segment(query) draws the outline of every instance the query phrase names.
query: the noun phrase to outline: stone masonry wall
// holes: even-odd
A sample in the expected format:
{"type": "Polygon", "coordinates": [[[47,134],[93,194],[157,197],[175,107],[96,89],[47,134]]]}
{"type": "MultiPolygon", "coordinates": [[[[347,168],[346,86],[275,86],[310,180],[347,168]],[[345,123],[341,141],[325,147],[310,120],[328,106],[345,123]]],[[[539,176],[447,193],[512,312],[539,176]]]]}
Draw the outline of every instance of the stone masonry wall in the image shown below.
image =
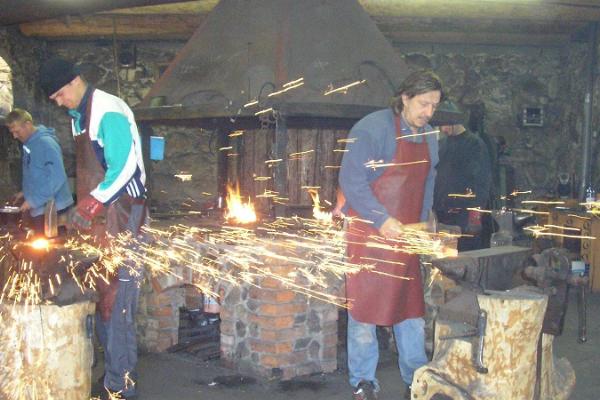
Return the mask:
{"type": "Polygon", "coordinates": [[[580,169],[579,161],[581,134],[583,98],[580,85],[573,83],[581,78],[581,71],[586,57],[581,57],[581,46],[574,45],[567,49],[553,48],[528,48],[459,46],[397,47],[400,54],[412,69],[431,68],[443,79],[448,97],[467,109],[474,106],[483,106],[485,115],[484,124],[485,132],[493,137],[502,136],[507,140],[511,154],[510,161],[516,170],[516,182],[519,189],[534,190],[534,195],[544,194],[555,189],[558,173],[562,171],[578,174],[580,169]],[[521,122],[522,109],[527,106],[544,108],[544,127],[524,127],[521,122]]]}
{"type": "MultiPolygon", "coordinates": [[[[264,378],[287,379],[319,372],[333,372],[337,367],[337,328],[338,310],[336,306],[292,291],[279,280],[270,276],[258,276],[253,285],[232,286],[222,285],[221,312],[221,356],[224,364],[241,372],[256,375],[264,378]]],[[[279,258],[275,259],[266,258],[263,263],[268,266],[273,275],[286,277],[293,276],[295,270],[279,258]]],[[[341,290],[339,282],[328,287],[334,290],[341,290]]],[[[309,282],[296,282],[305,287],[309,287],[309,282]]]]}
{"type": "MultiPolygon", "coordinates": [[[[517,171],[517,184],[522,189],[534,189],[538,195],[550,191],[555,187],[557,173],[562,171],[580,174],[581,139],[583,120],[583,100],[588,54],[586,43],[574,42],[565,47],[457,46],[442,45],[414,46],[396,44],[396,49],[412,69],[432,68],[445,80],[449,95],[463,105],[484,107],[485,111],[485,130],[491,136],[503,136],[507,139],[511,153],[511,160],[517,171]],[[541,128],[525,128],[519,123],[521,109],[525,106],[542,106],[545,112],[545,125],[541,128]]],[[[137,63],[135,68],[121,69],[118,76],[114,73],[113,46],[111,41],[59,41],[47,42],[24,38],[16,30],[3,28],[0,32],[0,55],[12,69],[14,105],[30,109],[40,122],[56,128],[65,152],[65,159],[69,176],[74,174],[73,149],[66,113],[45,100],[36,85],[40,60],[53,55],[60,55],[81,61],[85,76],[100,88],[119,95],[134,107],[148,91],[162,70],[173,58],[185,42],[181,41],[137,41],[137,63]]],[[[168,185],[170,171],[184,171],[190,164],[190,153],[196,149],[186,145],[191,138],[180,134],[180,128],[175,128],[169,145],[185,151],[169,153],[171,160],[158,168],[160,172],[156,179],[161,180],[157,187],[168,185]]],[[[216,184],[213,172],[197,171],[196,177],[207,175],[207,179],[189,184],[194,197],[202,191],[211,192],[216,184]]],[[[194,166],[211,164],[217,159],[200,145],[198,155],[193,161],[194,166]]],[[[594,180],[600,185],[600,161],[597,156],[600,149],[596,135],[593,140],[594,180]]],[[[597,130],[600,105],[600,88],[596,85],[593,128],[597,130]]],[[[172,201],[168,196],[159,196],[158,203],[172,201]]],[[[3,167],[1,174],[7,174],[3,167]]]]}

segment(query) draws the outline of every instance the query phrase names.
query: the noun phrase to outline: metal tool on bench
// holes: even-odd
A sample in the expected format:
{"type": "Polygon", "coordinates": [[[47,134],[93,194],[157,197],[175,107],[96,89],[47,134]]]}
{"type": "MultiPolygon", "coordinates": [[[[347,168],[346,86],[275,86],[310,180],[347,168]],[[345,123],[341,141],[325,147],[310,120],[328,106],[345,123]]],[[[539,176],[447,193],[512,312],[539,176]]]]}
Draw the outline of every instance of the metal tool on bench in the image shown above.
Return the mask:
{"type": "Polygon", "coordinates": [[[478,373],[488,373],[488,370],[485,366],[483,361],[484,345],[487,323],[487,311],[479,309],[477,320],[477,327],[475,328],[469,326],[462,334],[450,335],[440,337],[440,340],[457,339],[477,338],[477,345],[473,347],[473,365],[478,373]]]}

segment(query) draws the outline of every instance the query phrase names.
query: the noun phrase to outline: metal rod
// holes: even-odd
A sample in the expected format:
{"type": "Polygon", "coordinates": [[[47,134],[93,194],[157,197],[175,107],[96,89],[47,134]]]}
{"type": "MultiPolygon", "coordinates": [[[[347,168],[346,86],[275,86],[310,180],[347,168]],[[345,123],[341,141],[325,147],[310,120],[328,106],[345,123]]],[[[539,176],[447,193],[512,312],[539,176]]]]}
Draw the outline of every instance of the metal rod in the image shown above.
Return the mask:
{"type": "Polygon", "coordinates": [[[587,340],[587,298],[586,294],[587,286],[587,282],[578,286],[578,315],[579,319],[578,334],[578,343],[585,343],[587,340]]]}
{"type": "Polygon", "coordinates": [[[584,199],[586,187],[592,183],[591,174],[591,152],[592,124],[593,97],[595,77],[596,77],[598,35],[598,22],[590,23],[589,32],[590,36],[589,41],[589,48],[590,60],[588,65],[588,69],[584,107],[583,135],[582,146],[582,167],[579,197],[582,201],[584,199]]]}
{"type": "MultiPolygon", "coordinates": [[[[288,133],[286,116],[278,111],[274,113],[276,123],[275,132],[275,140],[272,149],[272,159],[286,159],[286,151],[289,138],[288,133]]],[[[274,187],[279,197],[287,197],[288,192],[287,183],[287,162],[279,162],[274,169],[274,187]]],[[[275,217],[285,216],[285,206],[277,203],[274,206],[275,217]]]]}

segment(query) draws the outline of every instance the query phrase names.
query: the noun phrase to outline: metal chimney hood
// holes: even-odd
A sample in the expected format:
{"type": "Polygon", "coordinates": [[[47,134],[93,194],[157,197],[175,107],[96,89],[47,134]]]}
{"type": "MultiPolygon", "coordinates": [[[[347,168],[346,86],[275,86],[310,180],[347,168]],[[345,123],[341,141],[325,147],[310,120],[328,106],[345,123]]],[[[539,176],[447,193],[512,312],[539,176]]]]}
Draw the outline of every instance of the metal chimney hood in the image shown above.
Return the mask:
{"type": "Polygon", "coordinates": [[[249,117],[271,108],[287,116],[358,118],[373,110],[387,106],[397,86],[408,73],[408,69],[373,21],[356,0],[221,0],[182,49],[136,110],[137,118],[143,120],[188,119],[219,117],[249,117]]]}

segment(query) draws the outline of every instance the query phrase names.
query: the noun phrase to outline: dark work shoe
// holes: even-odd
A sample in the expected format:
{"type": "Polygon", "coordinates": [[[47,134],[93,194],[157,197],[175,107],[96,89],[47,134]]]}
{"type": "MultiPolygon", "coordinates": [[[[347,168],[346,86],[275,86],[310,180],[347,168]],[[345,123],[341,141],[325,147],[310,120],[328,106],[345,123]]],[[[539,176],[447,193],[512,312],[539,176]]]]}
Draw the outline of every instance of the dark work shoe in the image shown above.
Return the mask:
{"type": "Polygon", "coordinates": [[[353,400],[377,400],[377,391],[375,387],[372,382],[363,380],[359,382],[355,389],[353,393],[353,400]]]}
{"type": "Polygon", "coordinates": [[[103,393],[102,394],[98,396],[94,396],[93,399],[108,400],[135,400],[138,398],[137,395],[123,395],[117,392],[110,392],[110,393],[105,389],[103,393]]]}
{"type": "Polygon", "coordinates": [[[411,385],[407,385],[404,397],[406,399],[411,399],[412,387],[411,385]]]}

